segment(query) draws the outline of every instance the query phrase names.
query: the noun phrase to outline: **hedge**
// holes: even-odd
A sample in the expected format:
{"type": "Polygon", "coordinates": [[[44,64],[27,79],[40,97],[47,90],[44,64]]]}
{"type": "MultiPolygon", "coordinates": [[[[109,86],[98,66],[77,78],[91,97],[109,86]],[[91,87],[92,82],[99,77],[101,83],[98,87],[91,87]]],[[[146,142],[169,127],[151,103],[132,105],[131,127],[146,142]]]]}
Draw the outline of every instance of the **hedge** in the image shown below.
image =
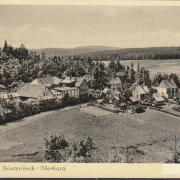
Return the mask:
{"type": "Polygon", "coordinates": [[[17,106],[17,101],[13,106],[6,108],[5,107],[3,111],[0,115],[0,124],[6,124],[6,123],[22,119],[22,118],[37,114],[47,111],[59,109],[66,107],[88,102],[89,100],[90,99],[84,97],[79,99],[75,98],[63,99],[62,100],[56,99],[42,100],[38,100],[30,103],[25,101],[26,102],[20,101],[18,105],[17,106]]]}

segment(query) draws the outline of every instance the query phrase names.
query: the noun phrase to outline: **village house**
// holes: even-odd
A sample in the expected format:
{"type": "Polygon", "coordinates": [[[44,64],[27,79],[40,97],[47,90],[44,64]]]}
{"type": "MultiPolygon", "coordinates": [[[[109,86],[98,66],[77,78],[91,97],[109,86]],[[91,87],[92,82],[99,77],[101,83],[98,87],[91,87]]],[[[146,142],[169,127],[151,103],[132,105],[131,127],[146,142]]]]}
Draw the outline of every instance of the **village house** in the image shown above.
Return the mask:
{"type": "Polygon", "coordinates": [[[149,90],[147,86],[143,86],[137,85],[139,86],[135,86],[132,91],[132,96],[139,101],[142,101],[147,98],[147,96],[149,92],[149,90]]]}
{"type": "Polygon", "coordinates": [[[111,104],[112,104],[116,106],[120,103],[120,93],[118,91],[114,91],[113,89],[106,88],[102,91],[104,103],[111,104]]]}
{"type": "Polygon", "coordinates": [[[70,98],[71,97],[79,98],[79,88],[75,87],[56,87],[53,89],[53,93],[57,98],[61,99],[67,94],[69,94],[70,98]]]}
{"type": "Polygon", "coordinates": [[[162,105],[164,102],[164,98],[158,93],[154,93],[152,99],[154,103],[158,105],[162,105]]]}
{"type": "Polygon", "coordinates": [[[116,89],[122,86],[120,85],[122,84],[120,78],[118,77],[113,77],[109,80],[108,85],[109,85],[111,89],[116,89]]]}
{"type": "Polygon", "coordinates": [[[17,89],[16,93],[19,95],[20,99],[24,101],[30,99],[34,100],[37,99],[50,99],[54,97],[54,95],[51,91],[50,89],[43,85],[32,84],[30,83],[25,83],[25,84],[17,89]]]}
{"type": "Polygon", "coordinates": [[[65,87],[74,87],[79,88],[79,95],[88,94],[89,90],[88,84],[85,78],[86,77],[66,77],[65,79],[61,81],[62,86],[65,87]]]}
{"type": "Polygon", "coordinates": [[[47,77],[37,78],[30,83],[31,84],[37,85],[41,85],[51,88],[59,86],[59,85],[62,80],[55,76],[52,77],[46,76],[47,77]]]}
{"type": "Polygon", "coordinates": [[[157,92],[163,97],[167,99],[176,97],[177,87],[173,80],[162,80],[162,81],[157,88],[157,92]]]}

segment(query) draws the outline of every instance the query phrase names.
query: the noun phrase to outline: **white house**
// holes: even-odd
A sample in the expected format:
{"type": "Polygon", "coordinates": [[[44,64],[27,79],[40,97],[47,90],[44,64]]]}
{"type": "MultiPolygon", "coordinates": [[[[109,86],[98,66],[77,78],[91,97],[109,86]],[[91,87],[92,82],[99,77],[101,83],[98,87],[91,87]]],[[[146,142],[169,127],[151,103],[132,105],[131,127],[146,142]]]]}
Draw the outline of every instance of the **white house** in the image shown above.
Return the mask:
{"type": "Polygon", "coordinates": [[[66,95],[64,94],[69,94],[70,98],[71,97],[79,98],[79,88],[75,87],[55,87],[57,88],[53,88],[53,93],[57,98],[61,99],[66,95]]]}
{"type": "Polygon", "coordinates": [[[145,99],[149,92],[149,90],[147,86],[143,86],[137,85],[139,86],[136,86],[133,88],[132,92],[133,98],[134,96],[137,100],[141,101],[145,99]]]}
{"type": "Polygon", "coordinates": [[[168,99],[169,98],[174,98],[176,95],[177,87],[173,80],[162,80],[162,81],[157,88],[157,92],[163,97],[168,99]]]}

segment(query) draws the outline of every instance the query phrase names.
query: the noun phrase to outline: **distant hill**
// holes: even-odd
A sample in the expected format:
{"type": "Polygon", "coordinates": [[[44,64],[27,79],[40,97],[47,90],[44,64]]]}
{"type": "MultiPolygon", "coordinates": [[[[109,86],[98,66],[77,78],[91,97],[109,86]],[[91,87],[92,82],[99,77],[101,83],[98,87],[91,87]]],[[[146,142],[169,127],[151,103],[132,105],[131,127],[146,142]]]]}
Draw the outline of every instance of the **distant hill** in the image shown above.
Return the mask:
{"type": "Polygon", "coordinates": [[[84,56],[88,56],[92,58],[97,56],[102,57],[102,60],[109,60],[109,56],[110,57],[114,56],[115,57],[119,56],[121,60],[122,59],[126,60],[145,59],[180,59],[180,47],[150,47],[146,48],[129,48],[121,49],[109,50],[95,51],[97,52],[82,53],[79,55],[84,56]]]}
{"type": "Polygon", "coordinates": [[[32,51],[36,51],[37,54],[41,55],[43,51],[44,53],[45,51],[46,56],[52,56],[56,55],[60,56],[64,56],[77,55],[82,54],[95,52],[99,51],[103,51],[119,49],[119,48],[114,47],[102,46],[81,46],[83,47],[71,48],[52,48],[36,49],[32,49],[28,50],[31,52],[32,51]]]}

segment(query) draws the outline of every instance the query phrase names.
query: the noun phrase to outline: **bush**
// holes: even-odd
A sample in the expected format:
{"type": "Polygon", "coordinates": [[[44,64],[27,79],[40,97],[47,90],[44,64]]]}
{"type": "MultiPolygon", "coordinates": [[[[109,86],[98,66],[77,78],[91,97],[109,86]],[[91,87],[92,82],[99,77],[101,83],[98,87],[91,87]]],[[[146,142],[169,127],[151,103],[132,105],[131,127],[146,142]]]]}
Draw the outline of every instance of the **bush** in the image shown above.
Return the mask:
{"type": "Polygon", "coordinates": [[[45,143],[44,142],[45,147],[44,154],[44,161],[53,162],[73,162],[77,163],[84,162],[90,162],[91,156],[91,150],[93,149],[94,145],[91,138],[89,137],[85,138],[87,139],[80,140],[76,142],[70,143],[66,140],[63,134],[61,135],[53,135],[46,139],[44,139],[45,143]]]}

